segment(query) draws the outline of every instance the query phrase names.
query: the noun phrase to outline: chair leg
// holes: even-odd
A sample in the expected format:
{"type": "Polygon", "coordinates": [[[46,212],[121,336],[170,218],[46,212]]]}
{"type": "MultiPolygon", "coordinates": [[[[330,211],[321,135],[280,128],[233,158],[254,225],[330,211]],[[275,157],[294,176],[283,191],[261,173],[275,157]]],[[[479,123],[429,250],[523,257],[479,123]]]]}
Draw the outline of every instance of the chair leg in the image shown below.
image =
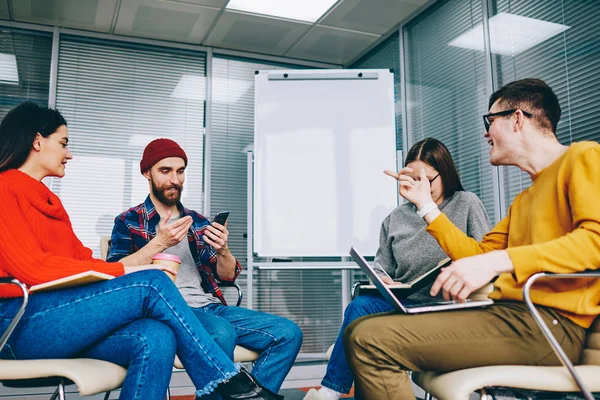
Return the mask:
{"type": "Polygon", "coordinates": [[[55,400],[59,394],[59,387],[58,385],[54,392],[50,398],[50,400],[55,400]]]}
{"type": "Polygon", "coordinates": [[[61,381],[59,385],[59,400],[65,400],[65,390],[64,381],[61,381]]]}
{"type": "Polygon", "coordinates": [[[58,396],[59,400],[65,400],[65,393],[64,384],[64,380],[61,380],[58,384],[56,389],[52,395],[50,399],[51,400],[55,400],[58,396]]]}
{"type": "Polygon", "coordinates": [[[108,400],[110,397],[111,391],[108,391],[105,393],[104,400],[108,400]]]}
{"type": "Polygon", "coordinates": [[[65,400],[65,391],[64,380],[61,380],[58,385],[56,390],[51,399],[52,400],[58,395],[58,399],[61,400],[65,400]]]}

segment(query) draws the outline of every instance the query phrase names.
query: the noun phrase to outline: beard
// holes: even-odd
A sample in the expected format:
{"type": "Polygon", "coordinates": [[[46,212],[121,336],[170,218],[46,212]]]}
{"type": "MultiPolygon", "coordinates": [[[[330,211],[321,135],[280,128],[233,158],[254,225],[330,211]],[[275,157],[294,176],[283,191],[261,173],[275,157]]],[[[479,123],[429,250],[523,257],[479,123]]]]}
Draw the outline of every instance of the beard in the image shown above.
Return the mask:
{"type": "Polygon", "coordinates": [[[173,185],[168,183],[158,187],[152,179],[151,182],[152,192],[157,199],[162,203],[167,206],[173,206],[177,205],[180,201],[181,195],[183,189],[183,185],[173,185]],[[177,192],[169,194],[168,195],[166,191],[170,189],[177,189],[177,192]]]}

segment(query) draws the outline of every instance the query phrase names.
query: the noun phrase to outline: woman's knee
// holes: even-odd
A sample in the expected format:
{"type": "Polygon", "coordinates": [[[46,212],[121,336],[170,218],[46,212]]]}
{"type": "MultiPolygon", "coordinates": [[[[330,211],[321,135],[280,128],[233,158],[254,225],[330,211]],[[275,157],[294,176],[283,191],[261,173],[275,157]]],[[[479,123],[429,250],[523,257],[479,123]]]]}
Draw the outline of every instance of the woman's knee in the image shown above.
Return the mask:
{"type": "Polygon", "coordinates": [[[148,269],[124,275],[118,278],[120,281],[119,283],[123,286],[131,287],[131,289],[137,290],[142,289],[144,292],[143,297],[154,297],[158,295],[170,302],[176,300],[182,300],[181,295],[176,287],[166,273],[161,270],[153,269],[148,269]]]}
{"type": "Polygon", "coordinates": [[[161,270],[157,269],[146,269],[148,270],[143,270],[124,275],[120,278],[136,281],[136,280],[142,283],[153,284],[163,286],[167,285],[174,286],[171,280],[166,273],[161,270]]]}

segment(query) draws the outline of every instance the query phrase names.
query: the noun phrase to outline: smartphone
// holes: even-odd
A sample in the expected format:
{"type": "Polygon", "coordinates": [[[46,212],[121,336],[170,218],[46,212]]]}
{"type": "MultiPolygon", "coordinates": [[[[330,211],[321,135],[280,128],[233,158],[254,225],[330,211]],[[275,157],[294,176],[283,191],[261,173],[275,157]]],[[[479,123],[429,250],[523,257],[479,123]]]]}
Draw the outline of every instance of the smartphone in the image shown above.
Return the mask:
{"type": "Polygon", "coordinates": [[[213,222],[216,222],[222,225],[225,225],[226,222],[230,213],[229,211],[223,211],[216,214],[214,219],[213,222]]]}

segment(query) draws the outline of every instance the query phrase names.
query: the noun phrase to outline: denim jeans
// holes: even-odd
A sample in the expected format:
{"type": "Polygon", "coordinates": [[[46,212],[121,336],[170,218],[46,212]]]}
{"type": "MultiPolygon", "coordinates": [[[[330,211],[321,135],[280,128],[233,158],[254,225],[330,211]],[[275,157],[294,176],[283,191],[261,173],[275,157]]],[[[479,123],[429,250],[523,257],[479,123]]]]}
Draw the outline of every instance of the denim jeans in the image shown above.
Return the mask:
{"type": "Polygon", "coordinates": [[[344,331],[347,326],[358,318],[368,315],[385,312],[394,311],[394,308],[384,299],[378,296],[360,295],[350,302],[345,311],[343,322],[328,363],[325,376],[322,381],[322,385],[335,391],[342,393],[349,393],[353,383],[353,376],[347,363],[344,349],[343,336],[344,331]]]}
{"type": "Polygon", "coordinates": [[[287,319],[274,315],[244,308],[213,303],[200,308],[191,308],[205,328],[227,355],[233,359],[234,348],[237,344],[261,354],[256,362],[252,370],[252,375],[264,386],[277,393],[293,364],[302,344],[302,331],[295,323],[287,319]]]}
{"type": "MultiPolygon", "coordinates": [[[[169,383],[175,354],[179,356],[197,390],[199,396],[213,392],[218,384],[236,375],[239,369],[214,341],[185,302],[172,282],[164,272],[157,270],[146,270],[122,276],[111,280],[73,288],[32,294],[25,313],[2,353],[1,358],[34,359],[86,357],[109,361],[127,368],[127,375],[122,387],[120,399],[163,400],[169,383]]],[[[4,331],[22,303],[22,298],[0,300],[0,324],[4,331]]]]}

